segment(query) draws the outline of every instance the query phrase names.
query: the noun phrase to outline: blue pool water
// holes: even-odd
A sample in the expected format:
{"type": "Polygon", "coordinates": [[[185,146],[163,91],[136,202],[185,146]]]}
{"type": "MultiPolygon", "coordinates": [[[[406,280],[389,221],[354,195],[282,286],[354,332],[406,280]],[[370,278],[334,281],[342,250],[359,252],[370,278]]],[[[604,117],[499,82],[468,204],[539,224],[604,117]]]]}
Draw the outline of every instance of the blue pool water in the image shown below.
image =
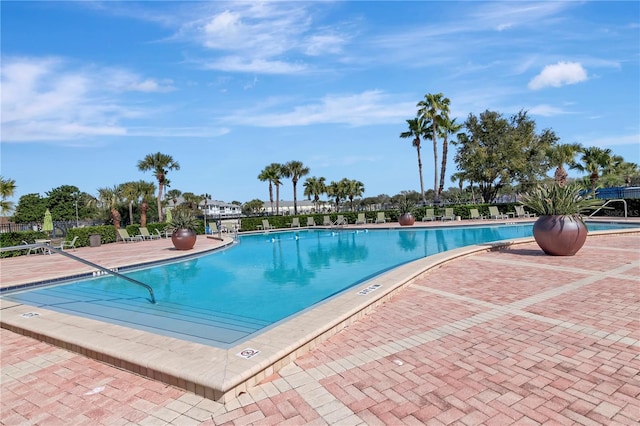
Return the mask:
{"type": "MultiPolygon", "coordinates": [[[[272,325],[390,269],[410,261],[462,246],[532,236],[532,224],[510,225],[369,230],[304,230],[241,236],[240,243],[229,248],[189,260],[126,273],[130,277],[153,287],[157,304],[149,304],[147,291],[117,277],[107,276],[33,290],[7,294],[3,298],[18,302],[219,347],[229,347],[272,325]]],[[[589,224],[589,230],[620,228],[621,225],[589,224]]]]}

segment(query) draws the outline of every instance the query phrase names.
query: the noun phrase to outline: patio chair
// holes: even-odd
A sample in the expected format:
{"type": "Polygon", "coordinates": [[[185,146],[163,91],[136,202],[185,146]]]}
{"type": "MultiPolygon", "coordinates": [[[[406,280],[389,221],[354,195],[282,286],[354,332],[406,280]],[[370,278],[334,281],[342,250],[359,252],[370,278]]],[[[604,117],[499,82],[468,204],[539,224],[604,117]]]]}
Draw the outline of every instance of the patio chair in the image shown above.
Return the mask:
{"type": "Polygon", "coordinates": [[[489,206],[489,217],[492,219],[507,219],[509,215],[501,213],[500,214],[498,207],[496,206],[489,206]]]}
{"type": "Polygon", "coordinates": [[[64,251],[66,247],[67,248],[73,248],[74,252],[76,249],[75,245],[78,239],[78,236],[76,236],[70,241],[68,241],[64,240],[60,242],[60,245],[53,247],[64,251]]]}
{"type": "Polygon", "coordinates": [[[536,217],[536,213],[530,213],[525,211],[524,206],[521,205],[513,207],[515,208],[515,217],[521,218],[522,217],[527,218],[532,217],[536,217]]]}
{"type": "Polygon", "coordinates": [[[334,225],[339,226],[344,226],[348,224],[347,218],[346,220],[343,215],[338,215],[336,221],[334,225]]]}
{"type": "Polygon", "coordinates": [[[452,208],[445,208],[445,212],[441,219],[442,221],[449,220],[453,221],[455,218],[454,209],[452,208]]]}
{"type": "Polygon", "coordinates": [[[484,219],[484,216],[480,215],[478,209],[474,208],[472,209],[470,209],[470,218],[471,220],[480,219],[484,219]]]}
{"type": "Polygon", "coordinates": [[[331,226],[332,224],[332,220],[331,222],[330,216],[324,216],[323,219],[323,226],[331,226]]]}
{"type": "Polygon", "coordinates": [[[164,234],[164,238],[169,238],[169,232],[165,227],[161,232],[159,229],[155,229],[155,231],[161,239],[163,236],[163,232],[164,234]]]}
{"type": "Polygon", "coordinates": [[[161,236],[160,235],[156,235],[150,234],[150,233],[146,227],[140,227],[139,230],[140,234],[143,238],[144,239],[152,240],[161,238],[161,236]]]}
{"type": "Polygon", "coordinates": [[[378,212],[375,221],[376,225],[378,223],[386,223],[386,219],[385,214],[384,212],[378,212]]]}
{"type": "Polygon", "coordinates": [[[366,218],[364,213],[358,213],[358,216],[356,221],[355,222],[356,225],[361,224],[366,224],[366,218]]]}
{"type": "Polygon", "coordinates": [[[301,224],[300,226],[299,218],[297,217],[295,217],[291,220],[293,221],[289,224],[291,228],[298,227],[296,228],[300,228],[301,224]]]}
{"type": "Polygon", "coordinates": [[[307,218],[307,225],[305,226],[309,227],[316,226],[315,222],[314,217],[310,216],[308,217],[307,218]]]}
{"type": "Polygon", "coordinates": [[[263,230],[267,230],[274,229],[274,225],[273,227],[269,222],[268,219],[263,219],[262,222],[262,228],[263,230]]]}
{"type": "Polygon", "coordinates": [[[130,236],[127,230],[125,229],[118,229],[118,232],[120,237],[125,243],[132,242],[137,242],[142,241],[144,240],[142,235],[130,236]]]}
{"type": "Polygon", "coordinates": [[[423,222],[428,220],[430,221],[434,221],[436,218],[435,213],[435,209],[426,209],[425,215],[422,219],[423,222]]]}
{"type": "MultiPolygon", "coordinates": [[[[26,255],[30,255],[32,252],[36,253],[41,251],[41,248],[39,247],[30,247],[27,249],[28,248],[24,248],[28,250],[26,255]]],[[[22,244],[26,245],[30,245],[31,244],[24,240],[23,239],[22,244]]]]}

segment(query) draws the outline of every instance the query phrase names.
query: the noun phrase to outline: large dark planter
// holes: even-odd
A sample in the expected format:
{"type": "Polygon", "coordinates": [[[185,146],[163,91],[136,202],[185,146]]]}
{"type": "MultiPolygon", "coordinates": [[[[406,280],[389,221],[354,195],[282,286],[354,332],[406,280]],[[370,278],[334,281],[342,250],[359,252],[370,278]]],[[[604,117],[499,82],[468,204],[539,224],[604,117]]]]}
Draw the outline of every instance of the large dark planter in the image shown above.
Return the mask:
{"type": "Polygon", "coordinates": [[[176,229],[172,234],[171,238],[174,246],[178,250],[189,250],[193,248],[196,242],[197,235],[196,235],[195,231],[188,229],[176,229]]]}
{"type": "Polygon", "coordinates": [[[398,221],[401,226],[410,226],[414,224],[415,220],[414,216],[410,213],[403,213],[405,214],[400,215],[398,221]]]}
{"type": "Polygon", "coordinates": [[[579,216],[567,216],[540,216],[533,226],[533,234],[537,243],[544,252],[549,255],[562,256],[571,256],[578,252],[585,243],[588,231],[586,226],[579,216]]]}

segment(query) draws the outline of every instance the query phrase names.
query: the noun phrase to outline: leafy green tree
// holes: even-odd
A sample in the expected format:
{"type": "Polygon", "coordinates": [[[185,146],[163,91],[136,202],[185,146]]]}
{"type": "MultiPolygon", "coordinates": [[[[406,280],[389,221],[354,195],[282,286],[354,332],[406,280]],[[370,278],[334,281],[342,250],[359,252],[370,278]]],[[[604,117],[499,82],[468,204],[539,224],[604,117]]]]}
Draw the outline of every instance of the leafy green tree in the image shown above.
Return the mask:
{"type": "Polygon", "coordinates": [[[6,179],[2,176],[0,176],[0,214],[4,215],[9,212],[13,211],[14,203],[6,199],[14,195],[16,187],[16,182],[12,179],[6,179]]]}
{"type": "Polygon", "coordinates": [[[158,152],[154,154],[148,154],[144,159],[139,161],[137,166],[140,171],[148,171],[150,170],[154,172],[158,185],[157,206],[158,210],[159,222],[163,222],[162,202],[162,196],[164,187],[167,183],[167,173],[171,170],[179,170],[180,166],[178,162],[173,159],[172,156],[158,152]]]}
{"type": "Polygon", "coordinates": [[[598,147],[583,147],[580,152],[580,160],[570,167],[580,171],[589,173],[590,188],[595,189],[601,172],[602,172],[613,163],[612,152],[610,149],[605,149],[598,147]]]}
{"type": "Polygon", "coordinates": [[[14,221],[18,223],[41,222],[47,208],[47,199],[40,196],[40,194],[34,193],[26,194],[20,197],[15,210],[14,221]]]}
{"type": "Polygon", "coordinates": [[[276,196],[276,214],[280,213],[279,212],[279,188],[283,174],[282,170],[283,166],[277,163],[272,163],[264,168],[258,176],[258,179],[262,181],[269,181],[269,198],[271,206],[271,210],[273,213],[273,186],[275,186],[277,191],[276,196]]]}
{"type": "Polygon", "coordinates": [[[84,210],[84,205],[79,201],[84,197],[77,186],[70,185],[62,185],[62,186],[55,188],[50,191],[45,193],[47,197],[47,206],[50,210],[52,217],[54,221],[74,221],[76,218],[76,202],[78,202],[79,216],[83,217],[87,214],[84,210]]]}
{"type": "Polygon", "coordinates": [[[291,178],[293,186],[293,194],[294,210],[294,214],[297,214],[297,183],[301,177],[309,174],[310,169],[303,164],[302,162],[298,161],[291,161],[286,163],[282,169],[284,178],[291,178]]]}
{"type": "Polygon", "coordinates": [[[354,198],[362,196],[365,190],[364,184],[357,180],[347,180],[346,185],[346,195],[350,202],[351,206],[351,210],[354,211],[354,198]]]}
{"type": "Polygon", "coordinates": [[[497,112],[487,110],[478,117],[470,113],[464,125],[466,131],[457,135],[457,140],[451,142],[458,147],[455,159],[460,178],[478,185],[484,203],[493,200],[501,189],[517,181],[522,185],[530,185],[542,178],[549,169],[546,154],[547,149],[558,140],[552,130],[545,130],[537,135],[535,131],[535,123],[522,111],[507,119],[497,112]]]}
{"type": "Polygon", "coordinates": [[[570,166],[574,164],[574,158],[581,149],[581,145],[577,143],[570,144],[553,144],[546,152],[550,166],[555,167],[554,180],[561,187],[566,186],[568,174],[564,166],[566,164],[570,166]]]}
{"type": "Polygon", "coordinates": [[[323,176],[319,178],[314,176],[306,179],[303,185],[304,189],[304,196],[308,197],[309,200],[311,200],[313,196],[313,201],[317,211],[319,211],[319,207],[320,197],[322,194],[326,193],[327,189],[326,184],[325,185],[326,180],[323,176]]]}
{"type": "Polygon", "coordinates": [[[418,116],[425,120],[431,127],[431,135],[433,143],[434,167],[434,191],[436,194],[436,200],[438,200],[438,159],[437,138],[440,132],[439,130],[443,123],[448,121],[450,100],[441,93],[435,94],[426,94],[423,100],[417,103],[418,111],[418,116]]]}
{"type": "Polygon", "coordinates": [[[426,203],[424,188],[421,155],[421,136],[430,134],[430,128],[427,124],[424,119],[420,117],[415,117],[417,118],[407,120],[408,130],[400,134],[400,138],[412,138],[412,145],[416,148],[417,154],[419,174],[421,194],[423,203],[426,203]]]}
{"type": "Polygon", "coordinates": [[[243,204],[243,213],[248,215],[251,214],[255,214],[260,212],[264,205],[263,201],[259,199],[254,199],[250,201],[243,204]]]}

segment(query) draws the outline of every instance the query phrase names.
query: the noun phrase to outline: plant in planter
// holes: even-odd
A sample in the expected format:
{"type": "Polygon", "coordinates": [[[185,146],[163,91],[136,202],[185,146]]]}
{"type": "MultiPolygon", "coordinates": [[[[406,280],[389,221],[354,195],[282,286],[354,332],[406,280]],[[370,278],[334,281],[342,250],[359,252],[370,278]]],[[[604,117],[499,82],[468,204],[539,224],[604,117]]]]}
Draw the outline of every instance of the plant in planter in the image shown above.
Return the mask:
{"type": "Polygon", "coordinates": [[[578,252],[586,240],[588,229],[582,218],[581,213],[596,209],[602,205],[602,200],[594,198],[594,193],[585,190],[578,184],[574,183],[563,187],[555,183],[551,185],[542,185],[522,196],[522,203],[540,216],[534,224],[533,231],[534,237],[537,243],[546,254],[561,256],[571,256],[578,252]]]}
{"type": "Polygon", "coordinates": [[[415,220],[414,214],[415,203],[405,198],[405,199],[400,202],[398,206],[399,216],[398,221],[401,226],[410,226],[414,224],[415,220]]]}
{"type": "Polygon", "coordinates": [[[194,247],[197,237],[195,230],[199,223],[195,216],[190,212],[186,210],[175,210],[170,221],[168,226],[169,230],[172,230],[172,234],[171,238],[175,248],[178,250],[188,250],[194,247]]]}

